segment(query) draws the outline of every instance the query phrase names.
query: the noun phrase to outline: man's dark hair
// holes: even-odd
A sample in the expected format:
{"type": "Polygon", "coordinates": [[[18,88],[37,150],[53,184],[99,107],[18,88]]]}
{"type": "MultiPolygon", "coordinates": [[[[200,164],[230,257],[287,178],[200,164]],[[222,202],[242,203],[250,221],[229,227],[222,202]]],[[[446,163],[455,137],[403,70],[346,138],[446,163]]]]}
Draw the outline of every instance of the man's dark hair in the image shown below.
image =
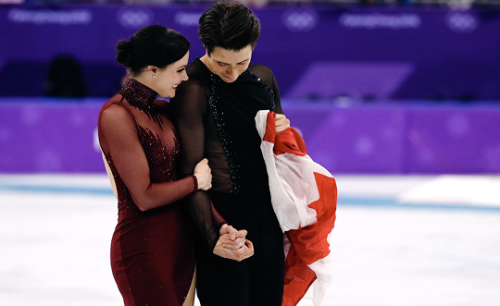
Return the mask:
{"type": "Polygon", "coordinates": [[[254,48],[260,35],[260,22],[253,14],[251,10],[242,4],[237,2],[219,2],[213,5],[203,13],[199,20],[199,36],[203,44],[209,55],[213,52],[214,47],[220,47],[227,50],[238,51],[249,45],[254,48]]]}
{"type": "Polygon", "coordinates": [[[177,61],[184,57],[189,50],[190,44],[188,40],[182,35],[175,31],[159,25],[152,25],[141,29],[132,36],[129,41],[125,40],[120,40],[116,46],[117,51],[116,58],[117,62],[129,68],[133,74],[137,74],[150,65],[163,69],[168,65],[177,61]]]}

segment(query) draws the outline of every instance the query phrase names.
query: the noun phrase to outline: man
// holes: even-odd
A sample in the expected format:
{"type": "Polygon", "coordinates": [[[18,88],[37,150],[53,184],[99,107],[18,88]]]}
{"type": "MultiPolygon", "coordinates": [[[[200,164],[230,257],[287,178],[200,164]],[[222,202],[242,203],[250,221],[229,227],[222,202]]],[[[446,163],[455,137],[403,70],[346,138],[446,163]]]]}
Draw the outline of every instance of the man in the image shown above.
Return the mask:
{"type": "MultiPolygon", "coordinates": [[[[202,191],[196,192],[187,197],[187,205],[198,227],[202,243],[197,249],[197,292],[202,306],[230,306],[259,305],[280,306],[282,301],[284,277],[284,262],[283,235],[271,204],[267,172],[260,148],[261,140],[256,130],[254,117],[259,110],[269,110],[282,114],[279,90],[271,69],[261,65],[250,65],[253,50],[260,35],[260,24],[250,10],[240,3],[230,2],[221,2],[213,5],[200,17],[199,35],[206,50],[205,56],[196,59],[187,69],[189,80],[179,85],[175,98],[171,101],[174,119],[181,143],[181,175],[191,175],[197,160],[208,158],[212,173],[212,189],[208,192],[202,191]],[[247,239],[253,242],[242,246],[222,245],[241,253],[238,261],[225,259],[213,254],[217,238],[217,222],[213,220],[211,202],[224,219],[237,229],[247,229],[247,239]]],[[[277,115],[276,129],[278,133],[289,127],[289,120],[283,115],[277,115]]]]}

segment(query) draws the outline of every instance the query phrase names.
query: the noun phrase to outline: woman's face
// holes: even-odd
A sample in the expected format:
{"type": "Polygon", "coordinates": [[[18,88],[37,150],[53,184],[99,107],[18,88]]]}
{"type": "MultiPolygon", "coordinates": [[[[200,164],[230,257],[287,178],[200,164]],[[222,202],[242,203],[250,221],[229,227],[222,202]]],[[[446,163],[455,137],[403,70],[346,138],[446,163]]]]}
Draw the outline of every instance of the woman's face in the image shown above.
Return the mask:
{"type": "Polygon", "coordinates": [[[224,82],[231,83],[237,80],[240,74],[247,70],[250,63],[253,50],[250,44],[244,48],[238,51],[231,50],[227,50],[220,47],[215,47],[210,55],[207,54],[207,60],[209,65],[209,69],[215,74],[219,76],[224,82]]]}
{"type": "Polygon", "coordinates": [[[160,96],[165,97],[174,98],[177,86],[183,81],[189,80],[186,71],[186,67],[188,63],[189,57],[189,50],[183,58],[169,65],[161,70],[156,69],[155,77],[152,82],[152,89],[156,91],[160,96]]]}

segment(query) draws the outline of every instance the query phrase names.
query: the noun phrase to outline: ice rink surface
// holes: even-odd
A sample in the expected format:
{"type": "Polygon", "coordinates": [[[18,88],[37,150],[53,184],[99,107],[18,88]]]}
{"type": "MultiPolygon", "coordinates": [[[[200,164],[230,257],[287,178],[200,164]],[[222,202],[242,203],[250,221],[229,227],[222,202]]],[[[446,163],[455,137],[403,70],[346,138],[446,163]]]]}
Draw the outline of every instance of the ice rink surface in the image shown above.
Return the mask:
{"type": "MultiPolygon", "coordinates": [[[[336,176],[339,193],[336,225],[332,237],[333,279],[322,305],[355,306],[485,306],[500,305],[500,177],[494,176],[336,176]]],[[[42,176],[0,175],[0,305],[17,306],[118,306],[123,304],[110,270],[109,257],[110,240],[117,220],[116,202],[106,176],[42,176]]],[[[307,295],[298,305],[303,306],[314,305],[307,295]]]]}

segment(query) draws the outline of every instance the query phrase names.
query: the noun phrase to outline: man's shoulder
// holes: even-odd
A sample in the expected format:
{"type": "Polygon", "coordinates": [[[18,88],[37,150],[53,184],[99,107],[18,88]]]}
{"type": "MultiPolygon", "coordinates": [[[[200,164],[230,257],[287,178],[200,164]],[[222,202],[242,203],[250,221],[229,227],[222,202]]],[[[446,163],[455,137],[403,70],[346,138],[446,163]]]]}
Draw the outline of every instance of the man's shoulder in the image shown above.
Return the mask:
{"type": "Polygon", "coordinates": [[[169,100],[174,110],[179,101],[183,105],[195,103],[196,104],[198,100],[202,100],[209,94],[211,81],[210,74],[205,73],[204,67],[200,66],[197,60],[196,60],[187,66],[186,71],[188,76],[188,80],[181,82],[177,88],[176,96],[169,100]]]}
{"type": "Polygon", "coordinates": [[[253,64],[249,66],[248,70],[252,73],[257,77],[263,80],[269,84],[271,84],[274,80],[274,75],[271,69],[268,67],[264,65],[260,64],[253,64]]]}
{"type": "Polygon", "coordinates": [[[250,70],[261,71],[267,73],[272,73],[272,70],[268,67],[262,64],[253,64],[249,65],[249,67],[250,70]]]}
{"type": "Polygon", "coordinates": [[[210,74],[198,58],[197,58],[187,66],[186,71],[189,77],[190,78],[194,78],[199,80],[208,79],[210,78],[210,74]]]}
{"type": "Polygon", "coordinates": [[[265,79],[269,79],[274,77],[274,75],[271,69],[268,67],[264,65],[260,64],[253,64],[249,66],[248,70],[257,76],[262,78],[265,79]]]}
{"type": "Polygon", "coordinates": [[[186,69],[187,74],[189,79],[186,81],[184,81],[180,84],[183,84],[191,86],[196,86],[207,87],[210,82],[210,74],[208,74],[200,68],[196,62],[192,62],[186,69]]]}

